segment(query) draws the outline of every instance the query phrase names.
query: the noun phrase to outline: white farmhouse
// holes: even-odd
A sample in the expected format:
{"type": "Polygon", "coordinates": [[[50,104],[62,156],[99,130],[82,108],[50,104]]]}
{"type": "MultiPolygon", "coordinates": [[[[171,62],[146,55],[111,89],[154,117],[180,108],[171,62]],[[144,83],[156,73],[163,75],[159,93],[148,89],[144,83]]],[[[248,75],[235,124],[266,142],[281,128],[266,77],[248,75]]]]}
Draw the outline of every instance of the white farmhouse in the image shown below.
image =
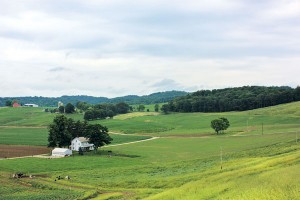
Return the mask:
{"type": "Polygon", "coordinates": [[[74,138],[71,142],[71,150],[78,151],[79,151],[79,148],[82,148],[83,151],[94,150],[94,144],[90,144],[88,141],[88,138],[82,137],[78,137],[74,138]]]}
{"type": "Polygon", "coordinates": [[[70,149],[62,148],[54,148],[56,149],[52,150],[52,156],[63,157],[72,155],[72,151],[70,149]]]}

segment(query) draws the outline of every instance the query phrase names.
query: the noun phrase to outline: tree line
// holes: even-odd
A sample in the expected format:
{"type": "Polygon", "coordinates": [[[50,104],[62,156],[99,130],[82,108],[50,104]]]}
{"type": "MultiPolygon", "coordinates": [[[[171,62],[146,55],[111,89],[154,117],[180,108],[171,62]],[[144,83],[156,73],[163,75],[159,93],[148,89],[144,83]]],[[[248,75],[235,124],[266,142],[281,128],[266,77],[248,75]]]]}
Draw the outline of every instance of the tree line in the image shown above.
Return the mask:
{"type": "Polygon", "coordinates": [[[72,103],[74,106],[78,101],[83,102],[87,102],[88,104],[111,103],[115,104],[120,102],[124,102],[131,105],[138,104],[151,104],[168,102],[174,98],[179,96],[183,96],[187,94],[187,92],[179,91],[168,91],[162,92],[155,93],[148,95],[139,96],[135,95],[131,95],[120,97],[111,98],[101,97],[96,97],[83,95],[69,96],[65,95],[60,97],[44,97],[40,96],[24,97],[0,97],[0,106],[7,106],[6,102],[10,101],[14,101],[20,104],[32,103],[40,106],[41,107],[56,107],[58,101],[72,103]]]}
{"type": "Polygon", "coordinates": [[[300,100],[300,87],[294,88],[289,87],[285,86],[279,87],[248,86],[247,86],[242,87],[230,88],[223,89],[207,90],[203,90],[192,93],[182,97],[178,97],[168,102],[168,104],[163,105],[162,110],[165,113],[170,112],[218,112],[237,111],[241,111],[254,109],[277,105],[280,104],[288,103],[300,100]]]}
{"type": "Polygon", "coordinates": [[[126,103],[122,102],[115,104],[107,103],[92,105],[85,102],[77,102],[76,105],[77,108],[84,112],[84,119],[87,120],[93,120],[100,119],[111,118],[116,115],[119,114],[125,114],[129,112],[132,108],[126,103]]]}

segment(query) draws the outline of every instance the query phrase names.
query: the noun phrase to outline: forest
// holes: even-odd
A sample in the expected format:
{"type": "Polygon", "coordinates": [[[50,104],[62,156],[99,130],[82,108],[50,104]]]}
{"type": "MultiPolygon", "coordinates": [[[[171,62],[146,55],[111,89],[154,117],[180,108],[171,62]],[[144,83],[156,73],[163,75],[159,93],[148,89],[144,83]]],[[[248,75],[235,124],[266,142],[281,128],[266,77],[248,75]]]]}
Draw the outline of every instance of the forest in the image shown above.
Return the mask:
{"type": "Polygon", "coordinates": [[[300,100],[300,87],[294,88],[296,89],[286,86],[277,87],[251,86],[245,86],[243,87],[239,87],[222,89],[206,90],[202,90],[189,94],[185,96],[175,98],[169,102],[164,107],[167,111],[176,112],[215,112],[238,111],[242,111],[249,110],[271,106],[298,101],[300,100]]]}
{"type": "Polygon", "coordinates": [[[42,107],[56,107],[58,102],[60,101],[64,103],[72,103],[74,106],[78,102],[85,102],[89,104],[112,103],[117,103],[124,102],[131,105],[136,104],[151,104],[168,102],[174,98],[179,96],[183,96],[187,94],[187,92],[179,91],[167,91],[165,92],[159,92],[148,95],[139,96],[135,95],[129,95],[121,97],[110,98],[104,97],[98,97],[82,95],[72,96],[66,96],[66,95],[59,97],[44,97],[40,96],[20,97],[0,97],[0,106],[5,106],[7,101],[13,101],[23,104],[29,103],[36,104],[42,107]]]}

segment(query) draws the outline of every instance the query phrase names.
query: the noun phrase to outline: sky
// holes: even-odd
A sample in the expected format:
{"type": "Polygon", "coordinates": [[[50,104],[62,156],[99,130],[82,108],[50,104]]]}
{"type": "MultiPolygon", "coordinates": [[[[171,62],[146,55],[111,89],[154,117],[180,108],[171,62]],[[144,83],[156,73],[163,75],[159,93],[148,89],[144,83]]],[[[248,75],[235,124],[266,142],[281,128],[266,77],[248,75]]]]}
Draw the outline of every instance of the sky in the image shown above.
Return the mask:
{"type": "Polygon", "coordinates": [[[0,97],[31,96],[42,96],[55,97],[63,95],[86,95],[112,97],[128,95],[145,95],[157,92],[176,90],[191,92],[204,89],[213,89],[251,85],[272,86],[288,86],[295,87],[300,84],[300,0],[184,0],[108,0],[0,0],[0,97]]]}

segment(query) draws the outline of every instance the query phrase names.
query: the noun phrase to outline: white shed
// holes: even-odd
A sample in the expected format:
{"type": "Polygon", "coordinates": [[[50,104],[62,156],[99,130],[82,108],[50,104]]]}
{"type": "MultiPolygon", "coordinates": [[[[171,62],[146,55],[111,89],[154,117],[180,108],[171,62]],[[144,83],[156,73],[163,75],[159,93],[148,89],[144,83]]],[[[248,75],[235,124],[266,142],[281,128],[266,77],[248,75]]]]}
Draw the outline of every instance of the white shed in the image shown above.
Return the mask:
{"type": "Polygon", "coordinates": [[[72,155],[72,151],[70,149],[62,148],[54,148],[56,149],[52,150],[52,156],[57,156],[61,157],[68,156],[72,155]]]}

